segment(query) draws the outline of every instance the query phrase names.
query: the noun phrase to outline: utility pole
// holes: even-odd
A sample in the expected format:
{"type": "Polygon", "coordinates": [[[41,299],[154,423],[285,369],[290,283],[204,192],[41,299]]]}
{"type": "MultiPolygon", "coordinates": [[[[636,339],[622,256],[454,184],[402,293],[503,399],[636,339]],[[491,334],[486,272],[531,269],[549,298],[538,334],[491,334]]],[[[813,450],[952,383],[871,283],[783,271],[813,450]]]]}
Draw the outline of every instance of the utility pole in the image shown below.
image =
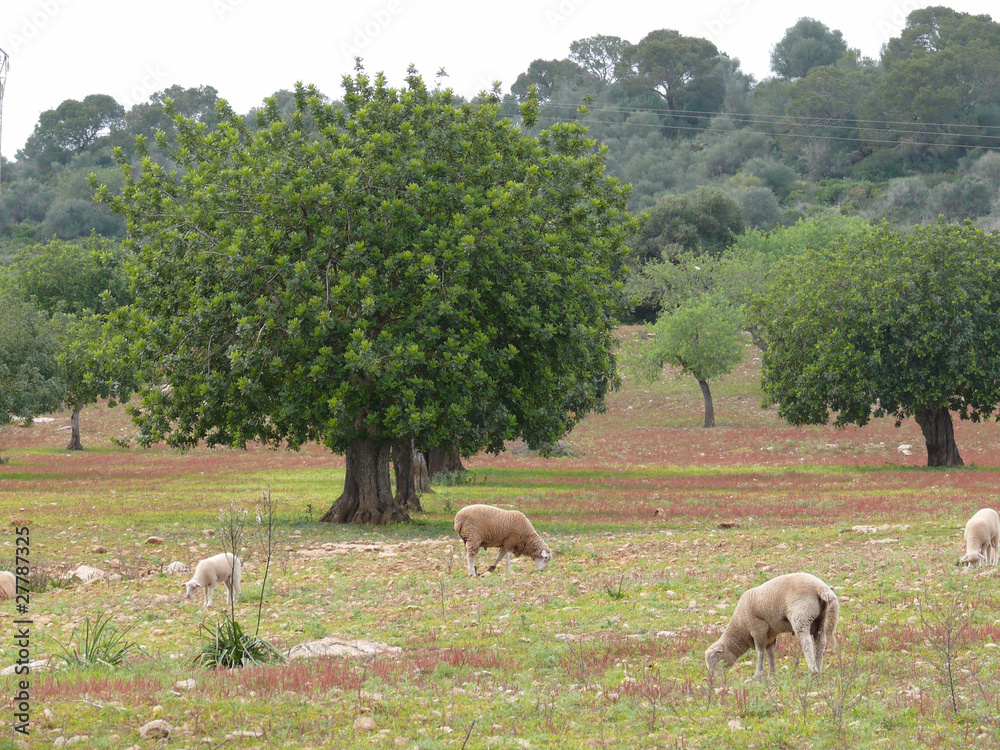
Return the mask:
{"type": "MultiPolygon", "coordinates": [[[[9,71],[9,57],[3,49],[0,49],[0,142],[2,142],[2,121],[3,101],[8,69],[9,71]]],[[[0,165],[2,165],[2,157],[0,157],[0,165]]],[[[2,181],[0,181],[0,186],[2,186],[2,181]]],[[[2,206],[2,201],[0,201],[0,206],[2,206]]],[[[3,149],[0,149],[1,154],[3,149]]]]}

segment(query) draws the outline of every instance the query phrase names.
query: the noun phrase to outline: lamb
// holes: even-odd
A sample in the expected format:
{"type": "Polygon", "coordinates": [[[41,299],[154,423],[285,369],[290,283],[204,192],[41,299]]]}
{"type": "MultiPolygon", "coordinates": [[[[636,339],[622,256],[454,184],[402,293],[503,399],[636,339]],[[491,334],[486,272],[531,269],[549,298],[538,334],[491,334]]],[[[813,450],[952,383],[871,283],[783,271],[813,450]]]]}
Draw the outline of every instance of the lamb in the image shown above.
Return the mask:
{"type": "Polygon", "coordinates": [[[0,571],[0,601],[15,598],[17,591],[17,583],[15,575],[7,571],[0,571]]]}
{"type": "Polygon", "coordinates": [[[973,515],[965,527],[964,536],[967,548],[966,552],[960,559],[959,563],[970,563],[978,565],[988,564],[997,565],[1000,557],[1000,515],[997,511],[990,508],[983,508],[973,515]]]}
{"type": "Polygon", "coordinates": [[[480,548],[499,547],[499,553],[495,563],[487,569],[492,572],[506,557],[506,568],[509,573],[510,556],[519,557],[525,554],[534,560],[537,572],[545,570],[552,557],[551,551],[535,530],[525,515],[519,511],[507,510],[483,504],[474,504],[460,509],[455,517],[454,528],[463,541],[467,557],[468,573],[472,578],[478,575],[473,559],[480,548]]]}
{"type": "Polygon", "coordinates": [[[241,568],[243,563],[230,552],[224,552],[200,561],[197,565],[192,579],[183,584],[186,590],[186,598],[191,598],[194,591],[204,587],[205,606],[212,606],[214,588],[217,583],[223,583],[227,588],[227,603],[231,603],[240,593],[241,568]]]}
{"type": "Polygon", "coordinates": [[[808,573],[798,572],[776,577],[742,593],[731,619],[720,639],[705,651],[706,665],[710,672],[715,672],[721,663],[731,667],[752,645],[757,650],[757,663],[754,679],[761,676],[766,653],[771,677],[775,672],[774,650],[777,636],[782,633],[792,632],[799,638],[809,670],[813,673],[821,673],[826,643],[836,644],[835,633],[839,616],[839,601],[834,591],[820,579],[808,573]]]}

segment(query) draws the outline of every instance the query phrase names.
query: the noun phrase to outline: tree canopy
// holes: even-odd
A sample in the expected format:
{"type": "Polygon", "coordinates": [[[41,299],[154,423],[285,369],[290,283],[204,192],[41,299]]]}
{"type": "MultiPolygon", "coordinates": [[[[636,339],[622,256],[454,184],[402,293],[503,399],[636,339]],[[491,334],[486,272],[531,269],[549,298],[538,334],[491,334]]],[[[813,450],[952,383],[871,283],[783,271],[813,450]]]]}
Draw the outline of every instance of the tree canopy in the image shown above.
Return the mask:
{"type": "MultiPolygon", "coordinates": [[[[113,206],[128,218],[130,247],[134,248],[135,326],[169,388],[147,390],[139,418],[142,439],[186,446],[200,441],[239,446],[253,440],[296,447],[313,440],[347,456],[346,488],[324,519],[343,522],[382,523],[409,517],[390,494],[387,456],[391,445],[412,439],[420,446],[448,445],[467,455],[481,449],[500,451],[505,441],[521,436],[531,445],[552,444],[588,412],[603,409],[606,392],[616,385],[612,312],[620,308],[625,238],[636,228],[626,209],[628,189],[604,174],[603,157],[578,123],[556,126],[530,138],[508,120],[496,118],[496,103],[452,105],[450,91],[430,91],[413,71],[399,90],[360,71],[345,80],[344,108],[325,106],[312,88],[297,88],[297,113],[288,121],[272,101],[261,113],[256,132],[224,107],[214,132],[177,118],[176,173],[147,158],[128,182],[113,206]],[[313,138],[300,129],[307,112],[320,127],[313,138]]],[[[530,124],[535,112],[529,104],[523,114],[530,124]]]]}
{"type": "Polygon", "coordinates": [[[788,79],[805,77],[814,67],[832,65],[847,51],[847,45],[840,31],[836,30],[831,31],[826,25],[812,18],[803,17],[787,30],[782,38],[773,48],[770,60],[772,69],[778,76],[788,79]]]}
{"type": "Polygon", "coordinates": [[[918,227],[906,235],[883,225],[793,258],[775,276],[771,289],[756,301],[752,315],[768,334],[769,344],[762,359],[762,388],[769,402],[777,404],[780,415],[793,424],[865,425],[872,417],[916,418],[927,444],[929,466],[962,464],[954,438],[951,413],[976,421],[991,417],[1000,402],[1000,237],[967,224],[918,227]]]}

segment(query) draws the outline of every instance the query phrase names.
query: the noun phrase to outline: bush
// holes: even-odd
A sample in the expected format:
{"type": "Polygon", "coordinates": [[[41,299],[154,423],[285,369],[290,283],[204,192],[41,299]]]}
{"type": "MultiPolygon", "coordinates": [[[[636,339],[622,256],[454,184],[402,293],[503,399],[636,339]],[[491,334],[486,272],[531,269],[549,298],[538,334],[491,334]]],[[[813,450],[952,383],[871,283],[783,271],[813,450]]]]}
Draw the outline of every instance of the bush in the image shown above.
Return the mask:
{"type": "Polygon", "coordinates": [[[748,227],[763,230],[769,229],[781,223],[783,217],[777,198],[768,187],[760,186],[758,187],[749,187],[739,192],[736,196],[742,206],[745,222],[748,227]]]}
{"type": "Polygon", "coordinates": [[[276,662],[285,662],[284,657],[271,644],[255,635],[246,632],[234,618],[227,614],[223,614],[222,620],[214,626],[201,626],[206,636],[205,641],[197,650],[192,661],[208,668],[234,668],[276,662]]]}
{"type": "Polygon", "coordinates": [[[59,239],[66,240],[89,236],[92,232],[109,237],[115,237],[124,235],[124,224],[121,219],[110,213],[108,209],[90,200],[78,199],[71,199],[54,203],[47,212],[40,233],[40,239],[47,239],[54,236],[59,239]]]}
{"type": "Polygon", "coordinates": [[[961,221],[965,219],[973,219],[990,213],[997,190],[983,178],[974,176],[965,176],[953,182],[939,184],[930,193],[928,204],[931,219],[941,214],[948,221],[961,221]]]}

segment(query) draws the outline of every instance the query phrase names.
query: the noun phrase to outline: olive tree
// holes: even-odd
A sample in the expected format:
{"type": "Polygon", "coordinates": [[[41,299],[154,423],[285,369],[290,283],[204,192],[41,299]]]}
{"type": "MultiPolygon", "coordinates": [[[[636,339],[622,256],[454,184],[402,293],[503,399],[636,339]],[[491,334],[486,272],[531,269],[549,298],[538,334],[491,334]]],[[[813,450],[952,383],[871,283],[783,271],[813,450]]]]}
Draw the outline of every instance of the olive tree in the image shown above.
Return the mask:
{"type": "Polygon", "coordinates": [[[907,235],[884,224],[816,248],[785,263],[776,274],[771,288],[753,303],[751,317],[767,331],[769,344],[762,357],[762,386],[767,402],[777,404],[779,415],[793,424],[865,425],[874,417],[915,418],[925,438],[929,466],[959,466],[963,464],[954,436],[952,413],[975,422],[993,415],[1000,400],[1000,235],[985,233],[969,224],[916,227],[907,235]]]}
{"type": "MultiPolygon", "coordinates": [[[[178,118],[173,172],[146,157],[135,174],[127,164],[128,181],[113,206],[127,218],[133,265],[135,330],[156,366],[156,382],[170,387],[145,389],[137,418],[142,442],[241,446],[253,441],[296,448],[311,440],[347,456],[344,489],[322,520],[378,524],[410,518],[390,492],[389,457],[392,445],[448,446],[463,455],[499,450],[517,436],[536,446],[554,442],[590,411],[604,409],[606,393],[617,384],[612,314],[623,305],[624,240],[637,229],[626,208],[628,189],[604,173],[603,155],[579,123],[556,125],[532,138],[509,120],[497,118],[493,100],[454,106],[450,91],[431,91],[412,69],[399,90],[359,69],[344,80],[343,108],[326,106],[313,88],[297,87],[295,115],[287,119],[272,100],[261,112],[255,129],[222,105],[216,130],[178,118]]],[[[525,126],[534,125],[538,104],[530,100],[522,110],[525,126]]]]}

